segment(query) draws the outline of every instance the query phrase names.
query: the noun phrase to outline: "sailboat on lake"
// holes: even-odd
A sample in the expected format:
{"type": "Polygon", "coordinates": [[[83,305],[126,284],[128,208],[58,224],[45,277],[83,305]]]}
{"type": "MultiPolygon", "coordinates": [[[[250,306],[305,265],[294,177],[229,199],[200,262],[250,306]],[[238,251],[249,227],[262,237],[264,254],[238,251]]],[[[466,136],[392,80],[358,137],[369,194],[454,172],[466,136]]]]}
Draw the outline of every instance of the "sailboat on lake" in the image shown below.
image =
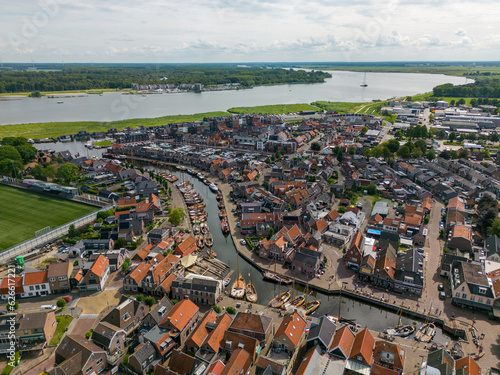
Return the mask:
{"type": "Polygon", "coordinates": [[[363,87],[367,87],[368,85],[366,82],[366,70],[364,73],[364,78],[363,83],[359,86],[363,87]]]}

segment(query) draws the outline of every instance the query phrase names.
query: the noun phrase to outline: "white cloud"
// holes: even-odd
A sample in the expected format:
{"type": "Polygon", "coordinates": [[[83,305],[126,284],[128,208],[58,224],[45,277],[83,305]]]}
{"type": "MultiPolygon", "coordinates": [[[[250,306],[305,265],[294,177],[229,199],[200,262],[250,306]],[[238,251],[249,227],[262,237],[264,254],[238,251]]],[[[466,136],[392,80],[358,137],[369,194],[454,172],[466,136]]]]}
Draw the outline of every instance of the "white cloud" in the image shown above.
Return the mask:
{"type": "Polygon", "coordinates": [[[500,60],[498,31],[496,15],[500,10],[500,4],[492,0],[443,0],[439,2],[428,0],[281,0],[186,0],[182,2],[167,0],[86,0],[25,0],[21,8],[17,2],[0,0],[0,49],[3,61],[26,61],[28,55],[36,56],[37,61],[57,61],[63,55],[65,61],[85,61],[91,55],[94,61],[113,62],[147,62],[154,57],[156,61],[173,62],[299,61],[342,61],[403,60],[416,59],[423,60],[476,59],[500,60]],[[21,37],[21,43],[12,44],[7,37],[10,33],[21,37]],[[42,6],[47,3],[56,4],[50,11],[42,6]],[[40,23],[44,13],[49,21],[40,23]],[[34,28],[30,28],[36,21],[37,17],[40,24],[34,28]],[[457,28],[457,20],[467,28],[457,28]]]}

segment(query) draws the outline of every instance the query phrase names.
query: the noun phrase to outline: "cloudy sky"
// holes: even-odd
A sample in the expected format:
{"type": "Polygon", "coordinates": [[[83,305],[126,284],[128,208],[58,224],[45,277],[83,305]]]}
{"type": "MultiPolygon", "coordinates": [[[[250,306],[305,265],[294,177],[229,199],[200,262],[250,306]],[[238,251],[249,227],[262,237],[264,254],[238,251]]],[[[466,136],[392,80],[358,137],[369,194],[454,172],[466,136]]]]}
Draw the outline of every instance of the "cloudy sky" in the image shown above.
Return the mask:
{"type": "Polygon", "coordinates": [[[497,19],[500,12],[500,3],[496,0],[278,0],[84,0],[0,0],[0,59],[4,62],[88,62],[233,62],[316,61],[358,62],[365,61],[500,60],[500,30],[497,19]]]}

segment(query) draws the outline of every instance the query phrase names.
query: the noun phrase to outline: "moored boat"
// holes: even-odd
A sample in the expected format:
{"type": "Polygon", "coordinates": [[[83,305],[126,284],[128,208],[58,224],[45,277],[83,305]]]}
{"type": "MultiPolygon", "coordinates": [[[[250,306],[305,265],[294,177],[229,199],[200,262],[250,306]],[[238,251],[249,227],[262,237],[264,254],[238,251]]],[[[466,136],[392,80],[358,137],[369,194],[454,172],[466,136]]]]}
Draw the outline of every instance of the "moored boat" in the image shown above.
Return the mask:
{"type": "Polygon", "coordinates": [[[216,252],[211,249],[212,248],[208,248],[207,250],[207,254],[211,257],[215,257],[217,256],[216,252]]]}
{"type": "Polygon", "coordinates": [[[219,218],[221,219],[227,215],[226,212],[226,210],[225,209],[221,209],[220,211],[219,209],[219,218]]]}
{"type": "Polygon", "coordinates": [[[221,228],[223,233],[228,233],[230,230],[227,218],[225,216],[221,221],[221,228]]]}
{"type": "Polygon", "coordinates": [[[203,248],[205,244],[204,243],[204,238],[202,234],[199,234],[195,236],[196,244],[199,249],[201,249],[203,248]]]}
{"type": "Polygon", "coordinates": [[[200,223],[196,222],[195,222],[192,227],[193,233],[196,234],[194,235],[199,234],[200,230],[200,223]]]}
{"type": "Polygon", "coordinates": [[[307,302],[302,305],[302,308],[305,309],[306,316],[310,314],[319,308],[321,301],[319,300],[315,300],[313,301],[307,302]]]}
{"type": "Polygon", "coordinates": [[[386,329],[382,332],[384,333],[391,336],[407,337],[408,336],[415,332],[415,327],[412,325],[404,325],[399,327],[389,328],[386,329]]]}
{"type": "Polygon", "coordinates": [[[207,247],[212,247],[213,245],[213,239],[212,235],[209,232],[204,235],[204,242],[207,247]]]}
{"type": "Polygon", "coordinates": [[[431,342],[436,332],[436,326],[432,323],[426,323],[420,327],[415,336],[415,340],[426,343],[431,342]]]}
{"type": "Polygon", "coordinates": [[[239,299],[243,299],[245,294],[245,281],[243,277],[239,272],[239,258],[237,258],[237,275],[238,275],[232,286],[231,291],[231,296],[234,298],[239,299]]]}
{"type": "Polygon", "coordinates": [[[298,307],[302,305],[306,299],[306,298],[305,294],[303,294],[293,298],[288,304],[288,306],[294,307],[298,307]]]}
{"type": "Polygon", "coordinates": [[[248,283],[246,287],[246,297],[248,302],[250,302],[255,303],[257,300],[257,293],[255,288],[252,283],[248,283]]]}
{"type": "Polygon", "coordinates": [[[223,196],[220,192],[216,195],[216,199],[219,201],[223,200],[223,196]]]}
{"type": "Polygon", "coordinates": [[[200,224],[200,229],[203,234],[204,234],[208,233],[209,229],[208,224],[205,222],[204,222],[200,224]]]}
{"type": "Polygon", "coordinates": [[[282,306],[284,304],[290,299],[291,292],[292,291],[288,290],[287,291],[280,294],[279,294],[269,302],[269,306],[274,308],[278,308],[282,306]]]}
{"type": "Polygon", "coordinates": [[[212,182],[209,186],[209,188],[212,192],[217,193],[218,193],[219,190],[217,186],[213,183],[212,182]]]}
{"type": "Polygon", "coordinates": [[[283,276],[271,271],[264,271],[263,274],[264,278],[270,281],[279,282],[280,282],[287,285],[292,283],[293,281],[294,280],[288,277],[284,276],[283,276]]]}

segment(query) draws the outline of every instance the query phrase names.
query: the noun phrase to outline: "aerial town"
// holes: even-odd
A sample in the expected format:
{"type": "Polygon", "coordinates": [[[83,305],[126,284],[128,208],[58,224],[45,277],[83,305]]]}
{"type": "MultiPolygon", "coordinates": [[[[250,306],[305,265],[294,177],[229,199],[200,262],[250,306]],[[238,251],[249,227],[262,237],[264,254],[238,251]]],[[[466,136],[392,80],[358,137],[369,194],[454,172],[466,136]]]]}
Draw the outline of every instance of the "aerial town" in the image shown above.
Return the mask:
{"type": "MultiPolygon", "coordinates": [[[[450,105],[445,101],[421,102],[395,100],[386,102],[382,115],[308,111],[283,115],[244,114],[207,118],[202,121],[89,133],[84,130],[52,139],[13,139],[11,147],[38,147],[16,176],[0,176],[0,189],[38,194],[88,208],[90,212],[69,223],[53,227],[0,253],[1,336],[0,348],[2,367],[11,362],[13,335],[16,342],[14,374],[87,375],[91,374],[240,375],[372,374],[377,375],[464,375],[499,374],[500,262],[500,155],[488,151],[498,148],[500,117],[491,114],[492,106],[450,105]],[[80,153],[46,148],[44,142],[80,143],[80,153]],[[89,149],[102,151],[99,157],[88,156],[89,149]]],[[[161,89],[137,86],[138,90],[161,89]]]]}

